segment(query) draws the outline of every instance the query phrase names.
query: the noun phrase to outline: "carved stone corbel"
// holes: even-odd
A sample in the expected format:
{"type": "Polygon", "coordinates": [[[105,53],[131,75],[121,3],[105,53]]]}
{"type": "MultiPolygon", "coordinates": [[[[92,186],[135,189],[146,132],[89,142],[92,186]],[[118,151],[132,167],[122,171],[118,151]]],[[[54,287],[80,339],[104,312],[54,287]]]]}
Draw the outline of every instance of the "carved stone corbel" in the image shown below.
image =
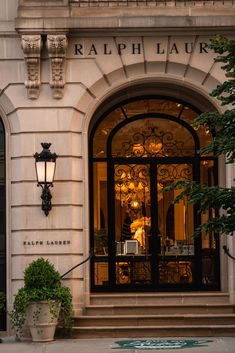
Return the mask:
{"type": "Polygon", "coordinates": [[[51,71],[50,86],[52,89],[54,98],[59,99],[63,97],[63,90],[65,83],[65,61],[66,51],[68,44],[66,35],[47,35],[47,47],[51,65],[51,71]]]}
{"type": "Polygon", "coordinates": [[[37,99],[39,95],[39,91],[41,82],[40,75],[40,56],[42,45],[41,35],[22,35],[21,44],[27,69],[27,78],[25,82],[25,86],[27,89],[28,94],[28,98],[33,99],[37,99]]]}

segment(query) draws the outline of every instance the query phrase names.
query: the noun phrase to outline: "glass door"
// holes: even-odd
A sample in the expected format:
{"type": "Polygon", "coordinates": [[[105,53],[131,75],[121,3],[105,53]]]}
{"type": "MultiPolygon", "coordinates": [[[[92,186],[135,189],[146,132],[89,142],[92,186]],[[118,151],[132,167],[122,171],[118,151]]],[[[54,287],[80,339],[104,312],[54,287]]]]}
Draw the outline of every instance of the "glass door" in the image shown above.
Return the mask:
{"type": "Polygon", "coordinates": [[[119,164],[114,166],[114,189],[115,193],[114,200],[115,215],[114,220],[115,260],[115,285],[128,287],[149,286],[152,282],[151,259],[150,246],[149,242],[151,227],[151,219],[150,172],[149,164],[119,164]]]}
{"type": "MultiPolygon", "coordinates": [[[[156,193],[157,203],[157,229],[159,240],[158,242],[160,246],[158,253],[158,286],[163,288],[166,287],[185,287],[194,286],[196,280],[194,275],[195,263],[195,240],[193,237],[194,228],[195,224],[194,209],[192,205],[188,204],[186,199],[174,204],[172,202],[182,190],[173,190],[163,193],[156,193]]],[[[192,164],[159,164],[157,167],[157,181],[158,189],[161,189],[179,180],[193,180],[192,164]]]]}
{"type": "MultiPolygon", "coordinates": [[[[202,222],[201,217],[210,217],[210,213],[199,216],[197,210],[184,199],[174,205],[173,201],[182,190],[172,190],[162,193],[163,188],[179,180],[198,180],[199,168],[188,159],[187,163],[182,162],[178,159],[152,159],[145,162],[140,159],[130,163],[124,160],[119,164],[115,161],[108,171],[104,162],[95,163],[93,171],[94,178],[94,205],[93,209],[95,230],[94,237],[95,263],[95,284],[103,288],[131,290],[189,290],[201,288],[214,288],[217,284],[216,280],[217,262],[216,252],[219,248],[214,234],[193,238],[194,229],[202,222]]],[[[201,179],[209,184],[208,176],[213,183],[213,162],[203,161],[200,169],[201,179]]]]}
{"type": "Polygon", "coordinates": [[[185,288],[195,285],[196,279],[194,275],[195,263],[195,241],[192,236],[194,231],[194,209],[192,205],[187,204],[187,200],[183,200],[176,204],[171,203],[182,190],[172,190],[163,193],[162,189],[178,180],[193,180],[192,164],[159,164],[154,160],[146,164],[114,164],[114,221],[112,229],[113,234],[111,247],[114,251],[112,263],[113,271],[111,278],[115,278],[114,286],[130,288],[137,288],[142,286],[157,290],[161,288],[185,288]]]}

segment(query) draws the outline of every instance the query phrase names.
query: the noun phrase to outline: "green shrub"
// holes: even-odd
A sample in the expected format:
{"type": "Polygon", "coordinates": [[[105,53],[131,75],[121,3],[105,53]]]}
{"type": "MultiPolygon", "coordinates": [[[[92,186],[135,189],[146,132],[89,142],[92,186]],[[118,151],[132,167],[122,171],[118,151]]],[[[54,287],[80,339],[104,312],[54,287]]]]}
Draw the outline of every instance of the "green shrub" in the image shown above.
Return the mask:
{"type": "Polygon", "coordinates": [[[24,273],[24,287],[28,289],[36,289],[49,288],[53,288],[59,284],[60,284],[60,274],[56,271],[54,267],[48,260],[44,260],[43,258],[40,258],[35,261],[32,262],[26,269],[24,273]]]}

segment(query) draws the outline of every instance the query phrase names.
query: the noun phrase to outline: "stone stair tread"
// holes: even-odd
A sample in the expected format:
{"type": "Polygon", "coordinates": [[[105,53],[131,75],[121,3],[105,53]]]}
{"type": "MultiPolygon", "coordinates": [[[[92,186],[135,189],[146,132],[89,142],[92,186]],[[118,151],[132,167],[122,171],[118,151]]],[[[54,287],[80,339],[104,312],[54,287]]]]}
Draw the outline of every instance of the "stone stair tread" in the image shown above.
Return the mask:
{"type": "Polygon", "coordinates": [[[193,292],[187,291],[189,292],[118,292],[114,293],[102,292],[91,293],[89,297],[97,297],[104,296],[113,297],[128,296],[132,297],[135,296],[146,297],[154,295],[155,296],[161,296],[165,295],[170,296],[189,296],[189,297],[201,295],[202,296],[208,295],[211,296],[228,296],[229,294],[228,292],[208,291],[199,292],[195,291],[193,292]]]}
{"type": "Polygon", "coordinates": [[[198,318],[200,317],[205,318],[230,317],[234,317],[235,319],[235,313],[212,313],[200,314],[202,313],[196,314],[192,313],[186,314],[188,313],[185,313],[181,314],[145,314],[147,315],[139,314],[141,315],[135,314],[131,314],[125,315],[121,314],[115,315],[80,315],[73,318],[76,319],[108,319],[119,318],[123,319],[128,318],[170,318],[175,318],[186,317],[191,318],[195,317],[198,318]]]}
{"type": "Polygon", "coordinates": [[[168,297],[204,297],[208,296],[213,297],[213,296],[224,297],[229,297],[229,293],[225,292],[217,292],[210,291],[212,292],[199,292],[201,293],[195,292],[154,292],[145,293],[147,292],[141,293],[127,293],[129,292],[123,293],[124,292],[118,293],[94,293],[90,295],[91,298],[106,297],[157,297],[163,297],[161,296],[168,297]]]}
{"type": "MultiPolygon", "coordinates": [[[[135,308],[142,307],[140,308],[146,307],[150,308],[152,307],[156,308],[161,307],[169,307],[169,308],[177,306],[178,307],[188,307],[186,306],[193,307],[197,306],[200,307],[213,307],[218,306],[227,307],[231,306],[232,308],[234,305],[230,303],[203,303],[199,304],[187,303],[177,303],[173,304],[133,304],[134,309],[135,308]]],[[[103,308],[130,308],[130,304],[89,304],[85,306],[87,309],[94,308],[102,309],[103,308]]]]}
{"type": "Polygon", "coordinates": [[[134,293],[126,293],[98,293],[90,295],[91,305],[108,305],[106,304],[116,305],[114,304],[121,305],[124,303],[133,305],[142,304],[148,304],[150,301],[153,304],[173,304],[171,305],[180,304],[213,304],[229,303],[229,293],[213,292],[206,292],[200,293],[196,292],[170,292],[172,293],[167,292],[134,293]]]}
{"type": "Polygon", "coordinates": [[[228,293],[216,292],[204,292],[202,293],[183,292],[133,293],[125,292],[127,293],[94,293],[90,295],[91,302],[83,308],[83,313],[79,312],[74,314],[74,322],[73,331],[74,337],[84,338],[89,337],[150,337],[150,335],[167,337],[186,336],[188,337],[193,335],[204,336],[216,336],[221,335],[230,336],[235,334],[235,306],[229,302],[229,297],[228,293]]]}
{"type": "Polygon", "coordinates": [[[73,331],[74,329],[83,330],[97,330],[95,331],[104,330],[131,330],[136,329],[140,330],[149,329],[156,329],[160,330],[160,329],[164,330],[169,329],[197,329],[203,329],[201,328],[208,329],[212,329],[228,328],[235,329],[235,325],[166,325],[164,326],[160,325],[148,326],[150,325],[142,326],[144,325],[139,326],[135,326],[131,325],[133,326],[88,326],[84,327],[78,326],[73,326],[73,331]]]}

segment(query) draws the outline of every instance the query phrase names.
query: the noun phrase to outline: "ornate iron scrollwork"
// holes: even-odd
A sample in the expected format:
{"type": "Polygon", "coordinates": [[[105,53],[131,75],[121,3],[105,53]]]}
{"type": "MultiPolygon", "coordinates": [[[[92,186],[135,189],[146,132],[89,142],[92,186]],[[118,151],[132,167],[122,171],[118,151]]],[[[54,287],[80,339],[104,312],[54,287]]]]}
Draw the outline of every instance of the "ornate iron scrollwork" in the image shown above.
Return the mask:
{"type": "Polygon", "coordinates": [[[162,164],[164,165],[159,165],[158,170],[158,179],[160,183],[175,181],[180,180],[191,180],[192,178],[192,166],[187,164],[162,164]]]}
{"type": "Polygon", "coordinates": [[[184,141],[176,140],[174,135],[172,132],[160,130],[158,127],[149,126],[141,132],[136,132],[131,135],[129,140],[122,142],[121,147],[117,150],[113,151],[113,156],[118,157],[124,156],[127,157],[163,157],[172,156],[170,157],[179,156],[185,156],[184,141]]]}

